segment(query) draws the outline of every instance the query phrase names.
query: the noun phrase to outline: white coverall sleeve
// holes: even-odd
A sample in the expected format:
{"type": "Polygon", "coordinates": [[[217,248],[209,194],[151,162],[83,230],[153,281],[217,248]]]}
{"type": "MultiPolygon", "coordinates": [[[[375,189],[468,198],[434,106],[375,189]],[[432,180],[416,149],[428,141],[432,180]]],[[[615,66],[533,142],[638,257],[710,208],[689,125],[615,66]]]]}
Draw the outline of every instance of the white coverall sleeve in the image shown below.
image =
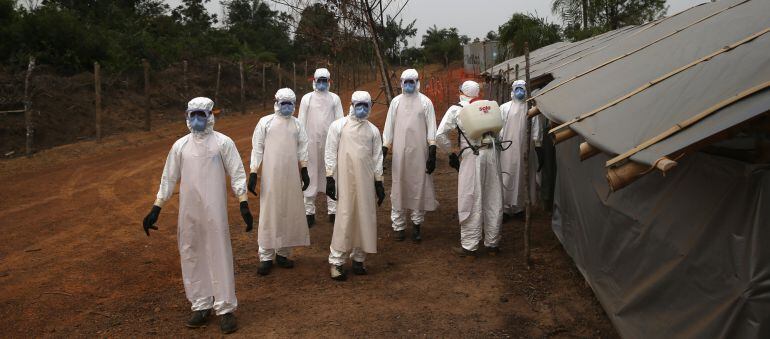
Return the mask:
{"type": "Polygon", "coordinates": [[[541,122],[541,115],[538,115],[532,118],[531,127],[531,137],[535,147],[542,147],[543,130],[541,122]]]}
{"type": "Polygon", "coordinates": [[[441,149],[447,153],[451,153],[452,149],[451,140],[450,142],[448,133],[450,133],[453,129],[457,128],[457,117],[458,107],[452,105],[447,111],[438,127],[436,134],[436,140],[437,144],[441,149]]]}
{"type": "Polygon", "coordinates": [[[325,157],[326,175],[327,177],[332,176],[336,173],[337,161],[337,155],[340,134],[345,121],[344,119],[338,119],[331,124],[327,134],[325,149],[325,157]]]}
{"type": "Polygon", "coordinates": [[[308,137],[304,126],[298,119],[294,119],[296,124],[299,132],[298,134],[297,155],[301,167],[307,167],[309,159],[308,146],[308,137]]]}
{"type": "Polygon", "coordinates": [[[380,133],[377,127],[373,123],[368,123],[371,127],[373,135],[372,142],[373,145],[372,156],[374,166],[373,171],[375,175],[375,181],[383,181],[383,163],[382,142],[380,137],[380,133]]]}
{"type": "Polygon", "coordinates": [[[220,139],[220,150],[225,170],[231,181],[231,186],[234,193],[238,198],[240,202],[247,201],[246,188],[247,184],[246,177],[242,160],[234,142],[228,137],[222,134],[216,134],[220,139]]]}
{"type": "Polygon", "coordinates": [[[298,114],[298,119],[300,123],[304,126],[306,126],[307,122],[307,113],[309,106],[310,97],[311,93],[308,93],[302,97],[300,102],[298,114]]]}
{"type": "Polygon", "coordinates": [[[423,96],[425,103],[426,109],[425,111],[427,131],[427,141],[428,145],[436,145],[436,135],[437,131],[435,109],[433,104],[431,100],[427,96],[423,96]]]}
{"type": "Polygon", "coordinates": [[[190,136],[187,135],[174,143],[167,157],[161,179],[159,190],[156,196],[155,206],[162,207],[171,197],[176,187],[176,184],[180,178],[181,174],[181,151],[183,146],[190,136]]]}
{"type": "Polygon", "coordinates": [[[392,145],[395,121],[394,120],[394,114],[397,108],[399,101],[400,96],[398,96],[392,100],[388,110],[384,127],[382,137],[382,145],[390,149],[392,145]]]}
{"type": "Polygon", "coordinates": [[[252,150],[250,160],[250,172],[255,173],[257,172],[261,164],[263,158],[264,150],[264,143],[266,135],[266,125],[265,118],[262,118],[258,123],[253,134],[252,141],[252,150]]]}
{"type": "Polygon", "coordinates": [[[335,120],[339,119],[344,117],[344,113],[341,101],[338,95],[334,94],[335,112],[335,120]]]}

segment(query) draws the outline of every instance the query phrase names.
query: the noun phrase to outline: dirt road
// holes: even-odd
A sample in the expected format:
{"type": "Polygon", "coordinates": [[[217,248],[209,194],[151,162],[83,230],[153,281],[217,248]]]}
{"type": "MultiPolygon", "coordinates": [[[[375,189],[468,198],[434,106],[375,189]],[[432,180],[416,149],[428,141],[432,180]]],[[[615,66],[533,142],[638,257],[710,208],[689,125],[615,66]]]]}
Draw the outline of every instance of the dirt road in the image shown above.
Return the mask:
{"type": "MultiPolygon", "coordinates": [[[[159,222],[160,230],[146,238],[140,227],[141,220],[151,207],[167,153],[174,141],[188,132],[182,121],[147,132],[108,137],[102,144],[83,142],[37,153],[34,158],[0,161],[0,322],[5,336],[220,336],[216,319],[205,329],[190,330],[183,326],[190,308],[183,291],[176,240],[177,198],[173,198],[162,211],[159,222]]],[[[257,232],[245,233],[235,197],[229,200],[240,329],[235,336],[306,337],[372,336],[377,337],[410,336],[613,337],[617,336],[597,302],[549,229],[547,216],[539,216],[534,224],[534,269],[527,270],[522,260],[521,220],[505,224],[500,256],[473,260],[454,257],[449,248],[459,243],[456,210],[456,172],[446,165],[446,155],[441,153],[435,177],[440,209],[427,215],[422,244],[396,243],[391,238],[388,199],[378,210],[379,252],[368,257],[369,276],[354,276],[342,283],[329,280],[327,258],[332,226],[323,216],[311,231],[312,246],[295,250],[296,268],[291,270],[277,268],[268,277],[257,277],[257,232]]],[[[220,118],[215,128],[233,138],[246,164],[250,150],[250,138],[259,114],[220,118]]],[[[250,195],[250,204],[257,220],[258,199],[250,195]]]]}

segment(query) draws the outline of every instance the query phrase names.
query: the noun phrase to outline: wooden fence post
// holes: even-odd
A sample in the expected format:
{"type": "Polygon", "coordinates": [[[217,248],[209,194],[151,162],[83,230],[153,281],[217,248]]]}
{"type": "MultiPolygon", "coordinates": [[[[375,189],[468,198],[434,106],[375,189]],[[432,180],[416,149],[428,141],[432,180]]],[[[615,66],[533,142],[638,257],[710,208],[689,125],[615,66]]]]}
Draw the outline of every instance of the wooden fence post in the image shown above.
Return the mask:
{"type": "Polygon", "coordinates": [[[216,106],[218,103],[220,86],[221,72],[221,63],[218,63],[217,75],[216,80],[215,91],[214,100],[216,106]]]}
{"type": "Polygon", "coordinates": [[[187,60],[183,60],[183,82],[184,94],[186,98],[189,98],[188,81],[187,76],[188,66],[188,62],[187,60]]]}
{"type": "Polygon", "coordinates": [[[96,136],[97,142],[101,142],[102,136],[102,121],[101,98],[101,88],[100,69],[100,65],[98,62],[94,62],[94,75],[95,97],[95,118],[96,136]]]}
{"type": "Polygon", "coordinates": [[[279,62],[277,66],[278,80],[278,89],[282,88],[283,84],[282,85],[282,80],[281,65],[279,62]]]}
{"type": "Polygon", "coordinates": [[[243,59],[239,60],[239,64],[240,86],[240,103],[241,113],[245,115],[245,89],[244,72],[243,59]]]}
{"type": "Polygon", "coordinates": [[[26,132],[26,156],[31,157],[33,150],[33,139],[34,133],[32,117],[31,104],[31,98],[30,87],[31,75],[35,67],[35,58],[30,56],[29,60],[27,72],[25,77],[24,94],[24,109],[26,132]]]}
{"type": "Polygon", "coordinates": [[[150,132],[151,128],[151,117],[150,102],[151,104],[150,95],[150,88],[149,75],[150,67],[149,63],[147,59],[143,58],[142,61],[144,77],[144,88],[145,104],[144,102],[145,110],[145,130],[150,132]]]}
{"type": "Polygon", "coordinates": [[[293,70],[293,85],[292,89],[296,91],[297,90],[297,86],[296,69],[296,63],[294,62],[292,62],[293,70]]]}
{"type": "MultiPolygon", "coordinates": [[[[532,204],[530,194],[530,167],[529,163],[531,124],[529,120],[525,120],[526,127],[523,156],[524,176],[525,215],[524,232],[525,261],[528,267],[532,266],[530,255],[531,247],[530,241],[531,235],[531,209],[532,204]]],[[[529,45],[526,41],[524,45],[525,61],[525,76],[527,97],[530,98],[530,66],[529,45]]],[[[528,100],[527,108],[529,108],[529,102],[528,100]]]]}
{"type": "Polygon", "coordinates": [[[262,79],[262,96],[263,108],[267,108],[267,102],[266,81],[266,65],[264,62],[262,65],[262,75],[261,73],[262,79]]]}

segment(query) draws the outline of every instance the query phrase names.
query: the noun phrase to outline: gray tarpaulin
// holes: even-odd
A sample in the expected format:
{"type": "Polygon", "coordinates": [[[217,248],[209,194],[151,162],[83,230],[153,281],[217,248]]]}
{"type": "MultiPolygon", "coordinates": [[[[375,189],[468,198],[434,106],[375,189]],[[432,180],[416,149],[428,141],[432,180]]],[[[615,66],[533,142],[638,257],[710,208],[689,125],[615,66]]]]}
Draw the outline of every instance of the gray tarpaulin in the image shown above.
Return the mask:
{"type": "Polygon", "coordinates": [[[557,146],[558,171],[553,230],[590,284],[611,320],[624,338],[770,338],[770,172],[768,168],[704,154],[696,153],[681,160],[677,169],[664,177],[657,173],[645,176],[632,186],[610,194],[602,168],[608,156],[600,155],[580,163],[576,150],[578,140],[573,139],[557,146]]]}
{"type": "MultiPolygon", "coordinates": [[[[579,42],[554,44],[532,51],[530,61],[532,78],[551,73],[554,80],[534,93],[540,112],[558,124],[604,106],[669,73],[675,74],[570,127],[580,135],[556,146],[557,175],[553,230],[592,288],[621,336],[628,338],[770,338],[770,165],[755,165],[690,150],[665,177],[655,170],[619,191],[610,192],[606,178],[606,161],[682,122],[747,89],[770,82],[770,0],[725,0],[700,5],[678,14],[645,25],[624,28],[579,42]],[[605,152],[581,162],[577,145],[584,140],[605,152]],[[702,62],[695,61],[753,35],[754,39],[702,62]]],[[[712,115],[632,156],[630,160],[649,165],[664,156],[669,156],[770,110],[770,90],[765,89],[716,111],[712,115]]],[[[525,62],[519,56],[487,71],[490,75],[525,62]]]]}

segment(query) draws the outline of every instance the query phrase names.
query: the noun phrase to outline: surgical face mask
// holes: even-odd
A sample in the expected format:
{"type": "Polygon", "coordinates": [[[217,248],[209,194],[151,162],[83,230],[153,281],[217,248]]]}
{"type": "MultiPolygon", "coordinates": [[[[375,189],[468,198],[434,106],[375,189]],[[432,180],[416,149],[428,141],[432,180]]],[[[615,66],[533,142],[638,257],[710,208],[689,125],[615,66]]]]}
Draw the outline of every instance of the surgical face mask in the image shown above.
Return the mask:
{"type": "Polygon", "coordinates": [[[193,130],[198,132],[202,132],[206,129],[207,121],[207,115],[203,112],[198,111],[196,112],[191,112],[188,117],[188,119],[190,126],[193,130]]]}
{"type": "Polygon", "coordinates": [[[365,103],[360,103],[355,105],[354,109],[354,113],[357,118],[362,119],[366,118],[369,114],[370,110],[369,105],[365,103]]]}
{"type": "Polygon", "coordinates": [[[281,104],[280,102],[280,107],[279,111],[281,115],[286,116],[287,116],[291,115],[294,111],[294,104],[290,102],[282,102],[281,104]]]}
{"type": "Polygon", "coordinates": [[[405,81],[403,85],[403,89],[405,93],[414,93],[416,89],[416,83],[413,81],[405,81]]]}
{"type": "Polygon", "coordinates": [[[316,89],[320,91],[324,91],[328,90],[329,86],[328,80],[323,78],[320,78],[316,80],[316,84],[315,85],[316,89]]]}
{"type": "Polygon", "coordinates": [[[518,87],[514,89],[513,96],[518,100],[524,100],[526,96],[526,91],[524,88],[518,87]]]}

